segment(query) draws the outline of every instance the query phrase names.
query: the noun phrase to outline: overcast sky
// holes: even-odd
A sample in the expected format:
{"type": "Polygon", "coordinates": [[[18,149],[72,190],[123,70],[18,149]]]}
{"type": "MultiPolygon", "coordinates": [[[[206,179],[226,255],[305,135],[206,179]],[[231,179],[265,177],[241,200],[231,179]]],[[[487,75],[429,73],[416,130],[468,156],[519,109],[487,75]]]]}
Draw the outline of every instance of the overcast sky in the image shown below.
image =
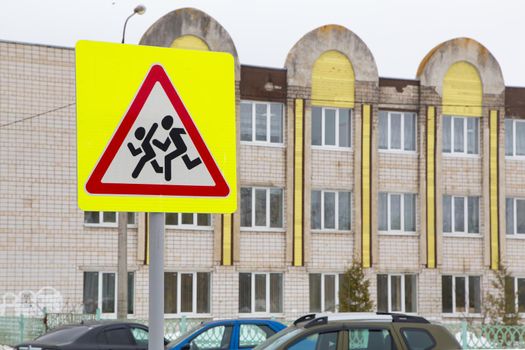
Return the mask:
{"type": "Polygon", "coordinates": [[[84,39],[103,41],[120,42],[124,20],[138,3],[142,3],[148,8],[144,16],[135,16],[128,24],[126,43],[137,43],[144,32],[159,18],[170,11],[184,7],[195,7],[211,15],[230,33],[236,46],[241,63],[260,66],[283,67],[286,56],[291,47],[308,31],[326,24],[341,24],[357,34],[369,47],[376,60],[381,77],[414,78],[419,63],[429,50],[443,41],[457,37],[470,37],[476,39],[490,50],[501,65],[506,85],[515,86],[525,86],[525,27],[523,23],[525,0],[274,0],[2,0],[2,9],[0,13],[0,40],[36,43],[73,47],[77,40],[84,39]]]}

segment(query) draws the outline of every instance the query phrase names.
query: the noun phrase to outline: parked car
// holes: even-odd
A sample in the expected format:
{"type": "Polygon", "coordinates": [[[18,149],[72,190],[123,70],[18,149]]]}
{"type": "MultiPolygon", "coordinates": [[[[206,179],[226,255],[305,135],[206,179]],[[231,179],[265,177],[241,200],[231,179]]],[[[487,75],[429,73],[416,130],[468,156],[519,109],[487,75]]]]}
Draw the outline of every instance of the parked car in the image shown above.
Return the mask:
{"type": "MultiPolygon", "coordinates": [[[[146,350],[148,347],[148,329],[145,325],[129,322],[107,321],[89,321],[78,324],[63,326],[54,329],[32,341],[20,344],[15,347],[16,350],[91,350],[95,349],[100,350],[146,350]]],[[[166,345],[168,340],[164,340],[166,345]]]]}
{"type": "Polygon", "coordinates": [[[234,320],[221,320],[205,322],[187,332],[166,346],[166,350],[226,350],[251,349],[258,345],[278,332],[287,327],[281,323],[273,320],[255,319],[238,319],[234,320]]]}
{"type": "Polygon", "coordinates": [[[351,350],[437,350],[452,350],[461,349],[460,345],[449,331],[440,325],[432,324],[422,317],[401,314],[371,313],[337,313],[339,314],[323,315],[309,314],[298,319],[288,328],[270,338],[255,348],[255,350],[351,350]]]}

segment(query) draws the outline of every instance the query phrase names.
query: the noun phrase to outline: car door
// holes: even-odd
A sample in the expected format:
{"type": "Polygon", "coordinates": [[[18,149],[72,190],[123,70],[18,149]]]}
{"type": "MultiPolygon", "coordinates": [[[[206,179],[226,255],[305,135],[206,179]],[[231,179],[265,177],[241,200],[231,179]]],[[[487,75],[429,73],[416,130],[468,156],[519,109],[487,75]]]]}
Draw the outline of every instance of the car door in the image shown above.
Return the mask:
{"type": "Polygon", "coordinates": [[[277,332],[267,325],[262,323],[246,323],[240,322],[236,324],[236,329],[234,333],[235,338],[233,344],[232,350],[245,350],[252,349],[263,342],[277,332]]]}
{"type": "Polygon", "coordinates": [[[130,325],[130,331],[134,341],[136,345],[136,349],[140,350],[144,350],[148,349],[149,335],[147,328],[133,325],[130,325]]]}
{"type": "Polygon", "coordinates": [[[182,349],[195,350],[226,350],[231,349],[232,334],[234,329],[234,325],[218,325],[209,328],[205,330],[197,335],[187,344],[182,347],[182,349]]]}
{"type": "Polygon", "coordinates": [[[136,345],[129,328],[125,325],[116,325],[112,326],[108,326],[99,334],[97,338],[100,344],[99,347],[100,350],[135,350],[139,349],[136,345]]]}

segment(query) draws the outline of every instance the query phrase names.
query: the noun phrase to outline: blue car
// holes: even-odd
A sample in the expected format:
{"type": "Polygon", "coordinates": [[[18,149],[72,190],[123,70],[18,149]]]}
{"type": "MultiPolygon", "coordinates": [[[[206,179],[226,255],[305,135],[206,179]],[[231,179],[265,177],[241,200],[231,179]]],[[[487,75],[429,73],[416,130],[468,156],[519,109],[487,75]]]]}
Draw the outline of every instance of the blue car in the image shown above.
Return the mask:
{"type": "Polygon", "coordinates": [[[278,321],[259,319],[236,319],[234,320],[220,320],[201,323],[198,327],[192,329],[181,336],[166,346],[166,350],[240,350],[251,349],[258,345],[274,334],[287,327],[278,321]]]}

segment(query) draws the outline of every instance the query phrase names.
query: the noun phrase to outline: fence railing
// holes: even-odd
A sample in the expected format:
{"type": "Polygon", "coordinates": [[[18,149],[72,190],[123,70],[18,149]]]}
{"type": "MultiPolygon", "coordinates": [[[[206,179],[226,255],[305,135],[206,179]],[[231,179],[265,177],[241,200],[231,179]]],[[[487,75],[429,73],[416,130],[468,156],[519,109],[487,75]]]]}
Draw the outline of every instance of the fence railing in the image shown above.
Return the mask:
{"type": "Polygon", "coordinates": [[[470,324],[466,322],[452,324],[446,324],[445,326],[457,339],[464,349],[525,349],[525,325],[514,326],[496,325],[470,324]]]}
{"type": "MultiPolygon", "coordinates": [[[[525,325],[515,326],[471,324],[464,322],[443,325],[453,334],[464,349],[525,349],[525,325]]],[[[100,319],[100,315],[86,314],[61,314],[49,313],[39,318],[20,316],[16,317],[4,316],[0,317],[0,345],[12,345],[36,338],[48,331],[61,325],[79,323],[84,320],[93,320],[100,319]]],[[[195,327],[207,319],[199,319],[183,317],[165,320],[165,337],[169,340],[174,340],[188,330],[195,327]]],[[[147,320],[127,320],[147,324],[147,320]]],[[[243,335],[247,342],[250,334],[243,335]]],[[[255,337],[260,336],[255,333],[255,337]]]]}

